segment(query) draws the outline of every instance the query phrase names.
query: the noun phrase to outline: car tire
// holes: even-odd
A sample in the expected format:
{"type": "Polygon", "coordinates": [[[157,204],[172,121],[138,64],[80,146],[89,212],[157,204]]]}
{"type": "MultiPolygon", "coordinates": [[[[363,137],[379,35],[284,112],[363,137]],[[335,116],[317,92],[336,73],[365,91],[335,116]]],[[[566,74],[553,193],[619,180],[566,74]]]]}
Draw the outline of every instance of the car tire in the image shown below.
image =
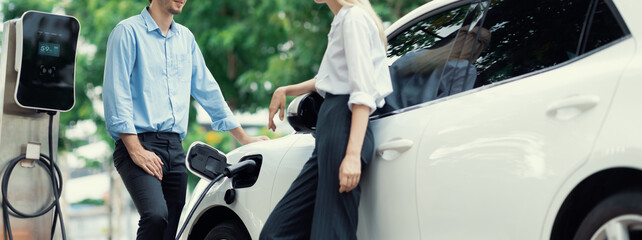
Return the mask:
{"type": "Polygon", "coordinates": [[[207,240],[247,240],[251,239],[249,235],[243,226],[242,222],[235,220],[227,220],[217,225],[211,229],[204,239],[207,240]]]}
{"type": "Polygon", "coordinates": [[[603,200],[593,208],[581,223],[574,237],[574,240],[582,240],[623,239],[642,239],[642,192],[638,191],[627,191],[615,194],[603,200]]]}

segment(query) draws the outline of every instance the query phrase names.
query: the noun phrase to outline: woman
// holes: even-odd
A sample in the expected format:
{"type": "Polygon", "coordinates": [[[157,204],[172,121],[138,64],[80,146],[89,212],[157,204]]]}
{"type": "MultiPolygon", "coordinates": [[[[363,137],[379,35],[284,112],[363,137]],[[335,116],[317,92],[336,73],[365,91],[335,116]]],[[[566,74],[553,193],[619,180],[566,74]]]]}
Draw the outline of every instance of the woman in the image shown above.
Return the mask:
{"type": "Polygon", "coordinates": [[[386,62],[386,41],[381,21],[372,8],[368,0],[315,0],[316,3],[325,3],[335,15],[330,29],[328,45],[316,77],[305,82],[278,88],[274,92],[270,106],[269,128],[275,129],[273,118],[276,112],[280,111],[281,121],[285,110],[286,96],[295,96],[309,92],[316,91],[325,98],[320,110],[317,125],[315,150],[285,195],[277,205],[267,220],[261,233],[260,239],[356,239],[356,232],[360,191],[359,182],[362,170],[372,158],[374,147],[372,132],[368,127],[368,116],[378,107],[383,107],[384,97],[392,92],[390,76],[386,62]]]}

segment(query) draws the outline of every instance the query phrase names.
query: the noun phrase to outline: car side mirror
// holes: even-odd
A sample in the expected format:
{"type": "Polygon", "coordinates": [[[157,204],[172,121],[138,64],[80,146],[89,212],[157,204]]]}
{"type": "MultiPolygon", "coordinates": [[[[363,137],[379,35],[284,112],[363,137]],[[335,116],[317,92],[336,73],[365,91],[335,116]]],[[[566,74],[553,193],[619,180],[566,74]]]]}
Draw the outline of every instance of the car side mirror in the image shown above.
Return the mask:
{"type": "Polygon", "coordinates": [[[299,96],[294,99],[289,105],[287,109],[287,119],[292,128],[298,132],[314,132],[316,128],[317,119],[320,108],[324,100],[319,94],[315,92],[311,92],[299,96]]]}
{"type": "Polygon", "coordinates": [[[211,180],[224,172],[225,168],[229,166],[226,156],[223,152],[200,141],[196,141],[190,146],[186,156],[186,164],[189,171],[201,178],[211,180]]]}

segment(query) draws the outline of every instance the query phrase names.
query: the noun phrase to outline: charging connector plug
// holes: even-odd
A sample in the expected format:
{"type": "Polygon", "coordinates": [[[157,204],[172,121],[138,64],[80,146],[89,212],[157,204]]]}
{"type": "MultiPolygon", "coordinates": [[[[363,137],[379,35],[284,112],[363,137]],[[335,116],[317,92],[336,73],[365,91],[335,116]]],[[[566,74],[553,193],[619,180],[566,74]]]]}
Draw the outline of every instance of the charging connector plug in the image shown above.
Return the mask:
{"type": "Polygon", "coordinates": [[[256,171],[257,165],[256,161],[252,160],[253,159],[249,159],[232,165],[227,167],[224,171],[224,175],[229,178],[233,178],[234,177],[241,172],[247,169],[247,171],[256,171]]]}

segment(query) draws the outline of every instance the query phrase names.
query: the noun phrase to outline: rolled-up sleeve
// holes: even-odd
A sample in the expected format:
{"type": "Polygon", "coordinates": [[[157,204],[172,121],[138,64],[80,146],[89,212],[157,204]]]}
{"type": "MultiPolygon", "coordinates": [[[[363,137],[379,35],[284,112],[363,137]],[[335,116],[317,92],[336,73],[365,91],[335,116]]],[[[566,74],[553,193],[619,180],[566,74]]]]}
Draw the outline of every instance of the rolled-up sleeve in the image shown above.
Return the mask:
{"type": "Polygon", "coordinates": [[[343,23],[342,30],[344,41],[346,59],[351,90],[351,92],[348,104],[352,111],[352,104],[359,104],[369,106],[371,115],[376,109],[377,105],[375,100],[378,96],[374,74],[374,66],[372,62],[371,45],[368,31],[371,27],[367,22],[358,15],[348,15],[343,23]]]}
{"type": "Polygon", "coordinates": [[[211,125],[213,130],[222,131],[227,131],[241,126],[234,116],[224,98],[221,90],[218,84],[210,72],[206,65],[200,49],[195,41],[192,42],[192,58],[193,64],[191,84],[191,94],[198,103],[203,107],[210,117],[212,121],[211,125]]]}
{"type": "Polygon", "coordinates": [[[103,86],[103,98],[106,126],[109,133],[115,139],[119,139],[119,133],[136,134],[136,130],[133,120],[133,110],[132,97],[130,85],[131,75],[135,60],[136,45],[132,30],[122,25],[117,25],[108,38],[105,64],[103,86]]]}

